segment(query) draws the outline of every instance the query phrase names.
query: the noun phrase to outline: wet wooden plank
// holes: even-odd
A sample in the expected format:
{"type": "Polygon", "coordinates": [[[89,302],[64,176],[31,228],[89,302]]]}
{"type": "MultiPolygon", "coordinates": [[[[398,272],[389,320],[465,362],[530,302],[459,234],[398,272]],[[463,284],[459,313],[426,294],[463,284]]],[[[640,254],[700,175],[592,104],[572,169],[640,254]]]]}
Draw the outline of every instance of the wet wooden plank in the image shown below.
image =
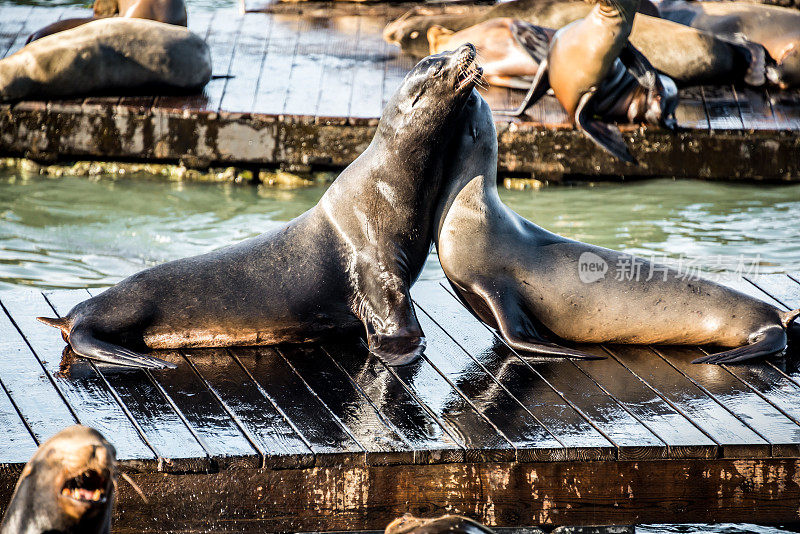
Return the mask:
{"type": "Polygon", "coordinates": [[[14,53],[25,41],[31,32],[49,23],[46,22],[34,28],[32,24],[38,24],[45,20],[50,20],[50,22],[57,20],[57,13],[51,13],[48,19],[41,19],[41,14],[34,14],[35,8],[32,6],[23,6],[5,5],[3,13],[3,23],[0,27],[0,56],[5,57],[14,53]],[[32,19],[34,21],[30,26],[28,21],[32,19]]]}
{"type": "Polygon", "coordinates": [[[744,128],[752,130],[775,130],[779,129],[779,125],[775,118],[767,93],[763,90],[758,90],[748,87],[733,87],[733,93],[736,99],[741,116],[744,128]]]}
{"type": "Polygon", "coordinates": [[[780,129],[797,131],[800,130],[800,98],[800,89],[782,91],[776,88],[772,88],[766,91],[770,101],[777,122],[780,129]]]}
{"type": "Polygon", "coordinates": [[[281,347],[278,352],[307,385],[319,398],[354,439],[363,446],[367,454],[366,460],[369,465],[407,464],[414,462],[414,451],[396,429],[382,417],[372,404],[361,392],[349,378],[331,359],[320,346],[291,346],[281,347]]]}
{"type": "MultiPolygon", "coordinates": [[[[220,110],[236,112],[250,112],[255,98],[261,63],[268,42],[273,18],[263,14],[249,14],[244,17],[227,74],[234,77],[226,80],[223,86],[223,93],[219,106],[220,110]]],[[[214,74],[224,74],[222,71],[214,74]]]]}
{"type": "Polygon", "coordinates": [[[316,113],[316,105],[322,92],[327,89],[321,86],[325,59],[327,55],[326,44],[334,30],[328,29],[329,21],[303,19],[298,28],[299,38],[293,60],[283,107],[283,114],[289,115],[312,116],[316,113]]]}
{"type": "Polygon", "coordinates": [[[5,391],[9,394],[20,413],[30,427],[36,440],[41,443],[65,427],[76,424],[77,420],[64,400],[48,372],[43,367],[5,311],[14,300],[25,299],[38,300],[41,294],[31,290],[15,293],[13,300],[10,293],[1,295],[3,308],[0,308],[0,377],[5,391]]]}
{"type": "Polygon", "coordinates": [[[2,300],[7,311],[33,350],[44,368],[49,374],[80,423],[93,427],[106,436],[113,436],[118,459],[125,460],[155,460],[155,454],[145,442],[101,376],[84,359],[70,366],[69,377],[60,372],[61,353],[65,345],[58,330],[35,320],[39,316],[55,316],[54,312],[43,295],[37,295],[13,293],[2,300]]]}
{"type": "MultiPolygon", "coordinates": [[[[233,57],[245,17],[241,16],[232,9],[216,11],[206,41],[211,51],[212,61],[212,74],[218,76],[225,76],[230,74],[233,57]]],[[[214,111],[219,111],[225,88],[229,80],[225,78],[218,78],[210,81],[204,89],[203,93],[207,100],[207,110],[214,111]]]]}
{"type": "Polygon", "coordinates": [[[334,22],[338,31],[331,32],[324,61],[321,88],[316,105],[315,115],[319,117],[347,117],[352,93],[355,82],[355,70],[363,53],[356,49],[359,37],[359,17],[355,16],[337,18],[334,22]]]}
{"type": "Polygon", "coordinates": [[[414,463],[462,462],[465,457],[463,447],[446,430],[441,422],[432,415],[429,409],[424,408],[394,375],[388,371],[384,365],[361,344],[325,344],[325,351],[369,399],[383,417],[397,429],[414,450],[414,463]]]}
{"type": "MultiPolygon", "coordinates": [[[[27,462],[36,450],[38,445],[20,415],[0,380],[0,426],[3,430],[0,434],[0,465],[6,464],[23,463],[27,462]]],[[[6,354],[3,350],[2,342],[0,342],[0,356],[5,358],[6,354]]]]}
{"type": "Polygon", "coordinates": [[[701,88],[711,130],[740,130],[744,128],[743,123],[736,98],[733,92],[732,86],[702,86],[701,88]]]}
{"type": "MultiPolygon", "coordinates": [[[[123,405],[150,447],[154,450],[160,461],[159,469],[167,471],[205,470],[210,467],[207,453],[201,446],[146,371],[138,369],[98,364],[93,367],[105,380],[123,405]]],[[[51,292],[46,295],[49,302],[59,315],[64,316],[75,305],[84,300],[91,294],[98,294],[102,291],[93,289],[91,293],[80,291],[61,291],[51,292]]]]}
{"type": "Polygon", "coordinates": [[[181,352],[208,387],[263,457],[265,468],[298,468],[309,467],[314,464],[314,455],[304,439],[275,406],[261,391],[258,386],[230,354],[227,349],[198,349],[181,351],[181,352]]]}
{"type": "Polygon", "coordinates": [[[252,111],[256,113],[282,114],[287,92],[289,88],[289,81],[300,36],[299,31],[299,23],[293,19],[282,18],[273,20],[267,50],[262,63],[261,72],[252,111]]]}
{"type": "Polygon", "coordinates": [[[451,343],[441,340],[440,345],[449,346],[443,358],[434,358],[427,349],[426,353],[440,369],[447,370],[452,380],[464,389],[475,390],[474,401],[514,444],[522,461],[575,458],[586,459],[608,459],[616,456],[615,446],[594,427],[544,380],[470,314],[438,282],[420,282],[411,293],[423,313],[418,315],[428,338],[446,333],[451,343]]]}
{"type": "MultiPolygon", "coordinates": [[[[355,81],[349,106],[348,117],[371,118],[380,117],[382,111],[384,70],[383,66],[384,58],[370,55],[355,65],[354,76],[355,81]]],[[[383,48],[382,40],[377,36],[368,33],[368,22],[362,17],[359,21],[359,33],[358,50],[371,50],[383,48]]]]}
{"type": "Polygon", "coordinates": [[[615,345],[610,347],[610,355],[645,384],[668,402],[676,410],[687,418],[683,421],[678,420],[674,431],[679,433],[686,428],[689,421],[719,445],[723,457],[764,457],[770,455],[770,447],[768,443],[711,396],[658,356],[650,348],[630,346],[615,345]]]}
{"type": "Polygon", "coordinates": [[[350,436],[334,417],[329,410],[304,383],[275,349],[268,347],[253,347],[249,348],[236,348],[231,353],[272,403],[282,412],[305,439],[314,453],[316,465],[363,464],[366,460],[365,452],[361,445],[350,436]]]}
{"type": "Polygon", "coordinates": [[[678,347],[667,350],[655,349],[663,358],[699,386],[772,445],[772,456],[795,456],[800,454],[800,426],[763,399],[748,386],[721,366],[702,364],[692,364],[691,361],[703,355],[699,349],[678,347]]]}
{"type": "Polygon", "coordinates": [[[707,130],[710,128],[709,120],[703,100],[702,89],[698,87],[681,89],[679,93],[679,101],[676,107],[675,115],[679,128],[707,130]]]}
{"type": "Polygon", "coordinates": [[[772,299],[760,297],[774,304],[778,304],[788,310],[800,308],[800,286],[797,275],[793,276],[781,274],[764,274],[753,277],[746,277],[747,281],[752,285],[760,290],[772,299]]]}

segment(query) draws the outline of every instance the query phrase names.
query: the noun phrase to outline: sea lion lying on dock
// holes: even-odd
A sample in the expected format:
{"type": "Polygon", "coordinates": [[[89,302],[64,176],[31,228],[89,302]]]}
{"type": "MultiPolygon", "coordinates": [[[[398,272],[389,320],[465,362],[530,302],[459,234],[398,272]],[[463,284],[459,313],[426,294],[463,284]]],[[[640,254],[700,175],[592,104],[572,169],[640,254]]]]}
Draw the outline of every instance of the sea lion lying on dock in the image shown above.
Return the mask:
{"type": "Polygon", "coordinates": [[[116,453],[114,447],[96,430],[78,425],[63,430],[42,444],[23,470],[0,527],[0,534],[110,534],[116,470],[116,453]]]}
{"type": "Polygon", "coordinates": [[[536,26],[519,22],[511,27],[515,38],[540,64],[530,90],[514,115],[519,115],[544,95],[550,87],[579,130],[600,147],[616,157],[629,163],[635,162],[627,148],[618,129],[601,120],[625,120],[631,123],[643,122],[675,129],[674,111],[677,104],[677,88],[672,80],[666,76],[658,74],[646,58],[628,42],[637,6],[638,0],[600,0],[587,16],[558,30],[548,44],[548,34],[536,26]]]}
{"type": "Polygon", "coordinates": [[[43,37],[74,28],[98,19],[118,15],[124,17],[145,19],[187,27],[187,13],[185,4],[183,0],[96,0],[93,7],[94,16],[88,17],[64,19],[53,23],[38,30],[29,36],[26,42],[28,44],[43,37]]]}
{"type": "Polygon", "coordinates": [[[453,52],[424,58],[406,77],[385,108],[374,137],[367,149],[337,177],[315,207],[288,223],[259,236],[216,251],[159,265],[131,276],[101,294],[75,306],[65,318],[41,320],[60,329],[76,354],[102,361],[143,367],[168,365],[160,360],[134,352],[145,348],[213,347],[315,341],[327,336],[365,329],[370,350],[392,366],[415,360],[425,348],[424,336],[412,307],[409,289],[421,272],[432,243],[433,210],[440,186],[445,146],[454,133],[453,126],[479,75],[474,47],[466,45],[453,52]]]}
{"type": "Polygon", "coordinates": [[[462,516],[454,515],[446,515],[436,518],[428,519],[418,518],[410,514],[407,514],[393,521],[385,528],[385,534],[493,534],[492,530],[473,520],[462,516]]]}
{"type": "Polygon", "coordinates": [[[0,101],[34,98],[60,98],[102,92],[148,90],[192,91],[203,87],[211,78],[211,60],[209,48],[202,38],[181,27],[147,20],[114,17],[90,22],[82,26],[37,40],[9,57],[0,60],[0,101]]]}
{"type": "Polygon", "coordinates": [[[739,1],[721,2],[716,1],[688,2],[681,0],[665,0],[660,6],[663,18],[698,29],[735,42],[750,41],[762,45],[776,64],[767,66],[767,77],[774,83],[784,89],[800,85],[800,11],[788,8],[747,3],[739,1]]]}
{"type": "MultiPolygon", "coordinates": [[[[649,2],[642,2],[639,13],[634,22],[630,37],[631,44],[643,54],[658,71],[667,75],[681,86],[744,81],[750,85],[759,86],[765,82],[765,51],[758,45],[733,43],[687,26],[647,15],[649,2]]],[[[592,9],[592,5],[583,1],[512,0],[493,6],[488,6],[471,14],[424,15],[424,7],[413,9],[386,26],[383,33],[384,40],[400,47],[404,52],[417,57],[429,54],[428,30],[435,25],[456,32],[495,18],[515,18],[545,28],[558,29],[587,15],[592,9]]]]}
{"type": "Polygon", "coordinates": [[[497,192],[497,139],[492,113],[485,101],[476,94],[467,104],[463,115],[465,122],[448,153],[449,166],[443,181],[445,185],[437,208],[435,241],[441,266],[458,297],[479,319],[499,331],[505,341],[516,350],[551,356],[597,358],[584,352],[558,345],[558,339],[581,343],[708,345],[732,349],[695,360],[707,363],[735,363],[783,351],[787,345],[787,329],[800,311],[784,312],[769,304],[719,284],[687,276],[675,270],[630,255],[564,238],[529,222],[503,204],[497,192]],[[623,269],[619,273],[608,272],[613,268],[623,269]]]}

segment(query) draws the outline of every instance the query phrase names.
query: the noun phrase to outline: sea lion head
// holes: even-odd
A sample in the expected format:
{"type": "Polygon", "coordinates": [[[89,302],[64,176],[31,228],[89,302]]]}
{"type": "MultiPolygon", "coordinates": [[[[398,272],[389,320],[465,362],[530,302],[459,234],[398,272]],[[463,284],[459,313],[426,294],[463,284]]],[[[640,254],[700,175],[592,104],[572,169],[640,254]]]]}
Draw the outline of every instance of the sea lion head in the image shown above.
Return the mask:
{"type": "Polygon", "coordinates": [[[429,16],[423,15],[412,9],[408,12],[397,19],[387,24],[383,32],[383,37],[386,42],[400,47],[402,51],[413,56],[422,57],[429,54],[428,29],[434,24],[429,16]]]}
{"type": "Polygon", "coordinates": [[[412,132],[418,139],[429,138],[446,127],[460,112],[482,74],[482,69],[476,65],[476,48],[468,43],[452,51],[429,56],[421,60],[405,77],[401,85],[384,109],[379,129],[395,138],[406,132],[412,132]]]}
{"type": "Polygon", "coordinates": [[[0,533],[38,534],[47,532],[99,534],[109,532],[114,492],[114,479],[116,468],[116,450],[97,430],[78,425],[63,430],[42,444],[25,467],[19,480],[0,529],[0,533]]]}
{"type": "Polygon", "coordinates": [[[389,523],[385,530],[385,534],[493,534],[492,530],[471,519],[462,516],[454,515],[447,515],[431,519],[418,518],[410,514],[407,514],[389,523]]]}
{"type": "Polygon", "coordinates": [[[96,17],[110,17],[119,14],[119,0],[95,0],[93,7],[93,12],[96,17]]]}

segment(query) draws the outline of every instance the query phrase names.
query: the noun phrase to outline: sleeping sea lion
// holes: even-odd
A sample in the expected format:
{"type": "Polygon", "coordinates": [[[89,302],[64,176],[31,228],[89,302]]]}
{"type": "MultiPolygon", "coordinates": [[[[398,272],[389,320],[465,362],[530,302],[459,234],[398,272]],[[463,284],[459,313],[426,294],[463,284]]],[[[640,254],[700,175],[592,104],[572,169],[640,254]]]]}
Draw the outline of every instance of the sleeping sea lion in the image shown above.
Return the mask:
{"type": "Polygon", "coordinates": [[[583,352],[555,344],[559,338],[579,343],[609,343],[707,345],[732,349],[695,360],[710,363],[735,363],[783,351],[787,344],[787,329],[800,311],[784,312],[767,303],[711,281],[689,277],[673,269],[626,254],[568,239],[550,232],[521,217],[502,203],[497,191],[497,138],[491,111],[483,99],[470,100],[463,115],[465,121],[448,152],[449,165],[436,215],[436,245],[442,269],[463,304],[485,323],[499,331],[505,341],[516,350],[554,356],[588,356],[583,352]]]}
{"type": "Polygon", "coordinates": [[[76,424],[60,432],[42,444],[23,470],[0,527],[0,534],[110,534],[116,470],[116,453],[114,447],[96,430],[76,424]]]}
{"type": "MultiPolygon", "coordinates": [[[[754,86],[762,85],[765,81],[765,52],[762,46],[749,43],[733,43],[687,26],[647,15],[640,12],[634,22],[630,38],[632,45],[642,53],[658,71],[670,77],[680,86],[744,82],[754,86]]],[[[587,15],[592,9],[591,5],[583,1],[571,1],[512,0],[465,15],[424,15],[424,7],[415,8],[386,26],[383,34],[386,41],[399,47],[406,53],[416,56],[423,56],[429,54],[428,30],[433,26],[439,26],[455,32],[495,18],[513,18],[546,28],[558,29],[587,15]]]]}
{"type": "Polygon", "coordinates": [[[202,38],[181,27],[147,20],[114,17],[92,21],[82,26],[40,39],[24,47],[13,55],[0,60],[0,101],[39,98],[45,99],[85,95],[97,92],[152,90],[190,91],[199,89],[209,81],[211,74],[211,60],[209,48],[202,38]]]}
{"type": "Polygon", "coordinates": [[[471,519],[462,516],[454,515],[447,515],[436,518],[428,519],[414,517],[410,513],[403,516],[392,521],[385,529],[385,534],[493,534],[492,530],[471,519]]]}
{"type": "Polygon", "coordinates": [[[774,83],[784,89],[794,86],[800,85],[800,12],[795,9],[733,1],[719,2],[715,1],[689,2],[682,0],[664,0],[660,6],[664,18],[737,42],[744,40],[761,44],[776,63],[767,67],[767,77],[774,83]]]}
{"type": "Polygon", "coordinates": [[[134,352],[146,348],[210,347],[305,342],[364,328],[370,350],[392,366],[414,361],[424,351],[425,339],[411,304],[409,289],[421,272],[432,243],[432,211],[440,188],[445,144],[453,134],[453,125],[479,76],[474,46],[466,45],[454,52],[424,58],[406,77],[385,108],[374,138],[365,151],[335,179],[316,206],[288,223],[251,239],[199,256],[172,261],[137,273],[97,296],[77,305],[62,319],[41,319],[60,329],[77,355],[124,365],[159,366],[167,363],[134,352]]]}
{"type": "Polygon", "coordinates": [[[58,21],[36,31],[28,37],[26,44],[52,34],[77,27],[97,19],[117,15],[124,17],[145,19],[187,27],[187,13],[184,0],[96,0],[93,7],[94,17],[72,18],[58,21]]]}
{"type": "MultiPolygon", "coordinates": [[[[677,88],[672,80],[663,75],[659,75],[646,58],[628,42],[636,10],[637,0],[600,0],[587,16],[558,30],[552,38],[545,59],[541,60],[539,68],[529,91],[519,109],[511,114],[519,115],[544,95],[550,87],[579,130],[599,146],[623,161],[635,163],[618,129],[601,121],[598,117],[609,120],[624,119],[630,122],[644,122],[675,128],[674,110],[677,104],[677,88]]],[[[540,28],[526,23],[521,23],[511,28],[517,40],[535,58],[543,58],[545,42],[540,28]]]]}

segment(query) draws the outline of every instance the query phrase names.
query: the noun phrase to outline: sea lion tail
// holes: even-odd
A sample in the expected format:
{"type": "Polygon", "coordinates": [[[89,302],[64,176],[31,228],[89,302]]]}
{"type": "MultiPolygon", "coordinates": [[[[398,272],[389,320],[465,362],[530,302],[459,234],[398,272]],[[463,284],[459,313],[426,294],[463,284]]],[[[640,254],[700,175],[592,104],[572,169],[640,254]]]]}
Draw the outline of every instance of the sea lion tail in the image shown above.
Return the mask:
{"type": "Polygon", "coordinates": [[[65,332],[69,327],[69,319],[64,317],[60,318],[38,317],[36,319],[41,322],[45,324],[59,329],[65,332]]]}
{"type": "Polygon", "coordinates": [[[794,310],[783,312],[781,312],[781,322],[785,328],[789,329],[789,327],[798,316],[800,316],[800,308],[794,310]]]}

